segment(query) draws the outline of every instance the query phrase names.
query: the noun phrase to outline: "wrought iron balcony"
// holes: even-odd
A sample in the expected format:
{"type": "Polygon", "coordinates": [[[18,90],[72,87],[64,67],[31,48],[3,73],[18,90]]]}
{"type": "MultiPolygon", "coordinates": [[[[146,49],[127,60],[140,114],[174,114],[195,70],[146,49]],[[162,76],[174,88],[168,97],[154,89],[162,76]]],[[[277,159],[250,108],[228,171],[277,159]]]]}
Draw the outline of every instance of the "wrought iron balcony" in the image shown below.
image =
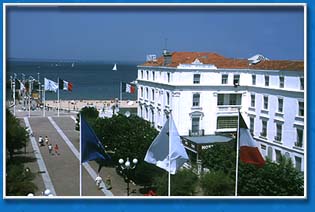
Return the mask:
{"type": "Polygon", "coordinates": [[[189,136],[204,136],[204,129],[200,130],[189,130],[189,136]]]}

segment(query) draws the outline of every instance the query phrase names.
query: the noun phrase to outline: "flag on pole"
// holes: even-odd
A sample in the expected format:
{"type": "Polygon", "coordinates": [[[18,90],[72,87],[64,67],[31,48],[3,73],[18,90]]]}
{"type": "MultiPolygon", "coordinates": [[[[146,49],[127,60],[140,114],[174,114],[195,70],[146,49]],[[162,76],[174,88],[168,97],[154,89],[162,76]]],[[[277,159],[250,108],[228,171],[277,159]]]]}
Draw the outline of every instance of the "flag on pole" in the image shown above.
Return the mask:
{"type": "Polygon", "coordinates": [[[70,82],[63,80],[59,78],[59,89],[64,90],[72,91],[73,84],[70,82]]]}
{"type": "Polygon", "coordinates": [[[25,86],[24,85],[21,80],[19,80],[20,86],[19,91],[20,95],[24,93],[26,90],[25,86]]]}
{"type": "Polygon", "coordinates": [[[245,163],[248,163],[253,164],[259,167],[263,166],[265,163],[265,161],[260,152],[258,148],[257,142],[254,140],[241,114],[239,112],[239,134],[240,156],[240,160],[245,163]]]}
{"type": "Polygon", "coordinates": [[[46,78],[44,78],[44,87],[45,91],[50,91],[57,92],[58,88],[58,83],[55,82],[46,78]]]}
{"type": "Polygon", "coordinates": [[[127,83],[122,82],[122,92],[134,94],[132,93],[135,93],[135,86],[132,85],[127,83]]]}
{"type": "Polygon", "coordinates": [[[158,136],[156,137],[147,151],[146,155],[144,160],[149,163],[153,164],[167,171],[171,174],[175,174],[178,169],[186,162],[189,160],[188,156],[184,147],[181,141],[181,139],[177,130],[174,122],[171,115],[165,124],[162,129],[158,136]]]}
{"type": "Polygon", "coordinates": [[[95,134],[93,130],[84,119],[81,114],[80,118],[80,122],[81,142],[81,163],[82,163],[93,160],[104,160],[111,159],[109,155],[105,153],[105,149],[104,147],[98,138],[95,134]]]}

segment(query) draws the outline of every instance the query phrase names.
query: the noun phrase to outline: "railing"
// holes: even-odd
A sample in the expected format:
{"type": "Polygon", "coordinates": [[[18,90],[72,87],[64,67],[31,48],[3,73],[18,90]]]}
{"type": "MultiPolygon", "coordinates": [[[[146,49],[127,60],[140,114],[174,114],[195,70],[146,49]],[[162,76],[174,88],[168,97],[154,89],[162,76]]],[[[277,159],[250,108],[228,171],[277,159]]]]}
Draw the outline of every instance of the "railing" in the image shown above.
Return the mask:
{"type": "Polygon", "coordinates": [[[217,108],[218,108],[218,112],[238,112],[238,111],[241,107],[241,105],[218,105],[217,108]]]}
{"type": "Polygon", "coordinates": [[[195,130],[193,131],[194,130],[189,130],[189,136],[204,136],[204,129],[200,130],[195,130]]]}
{"type": "Polygon", "coordinates": [[[303,143],[299,141],[298,141],[294,143],[295,146],[301,148],[303,147],[303,143]]]}
{"type": "Polygon", "coordinates": [[[280,142],[281,140],[281,136],[275,136],[274,139],[275,141],[280,142]]]}

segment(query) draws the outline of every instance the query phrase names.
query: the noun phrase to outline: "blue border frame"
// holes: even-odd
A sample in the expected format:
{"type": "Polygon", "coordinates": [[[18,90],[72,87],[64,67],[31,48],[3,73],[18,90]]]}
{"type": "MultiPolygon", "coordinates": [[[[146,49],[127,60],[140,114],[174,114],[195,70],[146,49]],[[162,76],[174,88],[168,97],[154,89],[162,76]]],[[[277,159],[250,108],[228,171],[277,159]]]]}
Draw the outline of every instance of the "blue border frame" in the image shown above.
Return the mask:
{"type": "MultiPolygon", "coordinates": [[[[307,200],[222,200],[206,200],[208,199],[199,200],[195,199],[191,200],[184,199],[176,200],[172,199],[166,200],[159,199],[151,200],[127,200],[123,199],[113,200],[40,200],[33,201],[29,200],[1,200],[0,207],[0,211],[18,211],[23,212],[29,211],[33,212],[38,211],[59,211],[63,210],[72,211],[109,211],[113,212],[118,211],[162,211],[166,210],[179,211],[233,211],[266,211],[309,211],[315,210],[314,194],[315,183],[314,173],[315,169],[315,158],[314,154],[315,148],[314,136],[315,128],[313,121],[309,121],[307,134],[308,138],[308,177],[307,200]]],[[[314,98],[311,96],[314,89],[314,61],[314,49],[315,45],[314,40],[314,16],[315,4],[310,0],[301,1],[283,0],[272,0],[274,1],[261,0],[260,3],[307,3],[307,36],[308,42],[307,49],[308,65],[307,63],[308,79],[308,99],[307,112],[308,120],[314,119],[314,98]]],[[[87,1],[75,1],[71,0],[59,1],[38,1],[40,0],[32,1],[18,0],[20,1],[0,1],[3,3],[12,3],[16,2],[27,3],[41,2],[64,3],[76,3],[81,2],[92,3],[97,3],[106,2],[101,0],[87,1]]],[[[254,1],[239,1],[235,2],[230,0],[226,1],[221,1],[199,0],[198,3],[254,3],[258,3],[254,1]]],[[[197,3],[190,0],[162,0],[158,1],[154,0],[149,1],[153,3],[197,3]]],[[[110,1],[110,3],[130,3],[134,2],[141,3],[148,3],[144,0],[136,1],[128,0],[123,1],[110,1]]],[[[1,165],[3,157],[2,151],[0,151],[1,165]]],[[[0,186],[2,196],[3,186],[1,181],[0,186]]],[[[3,103],[4,96],[2,92],[0,96],[3,103]]],[[[0,79],[2,84],[3,72],[1,72],[0,79]]],[[[3,15],[1,9],[1,24],[3,21],[3,15]]],[[[2,111],[0,115],[2,122],[3,116],[2,111]]],[[[2,166],[0,172],[3,178],[2,166]]],[[[3,108],[1,103],[1,112],[3,108]]],[[[1,42],[1,49],[3,48],[1,42]]]]}

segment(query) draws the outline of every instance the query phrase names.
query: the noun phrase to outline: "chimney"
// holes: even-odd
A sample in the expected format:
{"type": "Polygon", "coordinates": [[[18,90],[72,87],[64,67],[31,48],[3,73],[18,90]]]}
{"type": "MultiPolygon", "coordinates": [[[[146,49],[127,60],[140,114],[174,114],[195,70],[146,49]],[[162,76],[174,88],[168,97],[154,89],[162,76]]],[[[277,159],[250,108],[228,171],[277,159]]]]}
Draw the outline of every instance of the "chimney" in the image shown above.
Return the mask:
{"type": "Polygon", "coordinates": [[[168,51],[166,49],[163,51],[164,63],[163,65],[166,66],[172,63],[172,54],[168,51]]]}

